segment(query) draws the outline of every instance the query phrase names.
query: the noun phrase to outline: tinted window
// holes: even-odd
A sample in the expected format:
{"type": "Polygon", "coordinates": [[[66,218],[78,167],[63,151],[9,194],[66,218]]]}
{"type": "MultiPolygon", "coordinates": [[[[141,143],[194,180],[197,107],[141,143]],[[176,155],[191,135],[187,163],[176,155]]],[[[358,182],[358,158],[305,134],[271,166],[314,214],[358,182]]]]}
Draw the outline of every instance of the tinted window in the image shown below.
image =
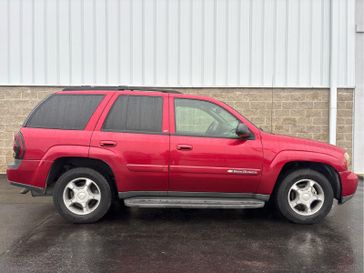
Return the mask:
{"type": "Polygon", "coordinates": [[[202,136],[217,137],[225,137],[229,138],[233,137],[237,137],[235,131],[239,122],[237,118],[221,107],[215,104],[206,101],[189,99],[175,99],[175,111],[176,133],[182,135],[202,136]]]}
{"type": "Polygon", "coordinates": [[[103,129],[109,131],[128,131],[147,132],[158,133],[162,132],[162,126],[163,102],[161,97],[147,96],[129,96],[121,95],[115,102],[103,126],[103,129]]]}
{"type": "Polygon", "coordinates": [[[67,129],[80,130],[84,129],[91,116],[103,98],[103,95],[95,95],[57,94],[51,96],[41,104],[32,112],[25,125],[26,127],[41,128],[67,129]]]}

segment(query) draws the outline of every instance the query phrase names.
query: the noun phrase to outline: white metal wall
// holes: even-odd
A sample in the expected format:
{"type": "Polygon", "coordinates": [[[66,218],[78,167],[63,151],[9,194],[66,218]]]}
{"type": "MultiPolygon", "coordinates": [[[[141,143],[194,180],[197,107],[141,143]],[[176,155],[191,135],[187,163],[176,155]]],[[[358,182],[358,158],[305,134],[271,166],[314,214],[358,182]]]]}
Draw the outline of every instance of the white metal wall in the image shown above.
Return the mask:
{"type": "MultiPolygon", "coordinates": [[[[0,0],[0,85],[120,85],[193,86],[329,87],[329,66],[330,0],[0,0]]],[[[338,37],[338,87],[353,87],[355,79],[355,0],[340,0],[337,15],[339,19],[338,37]]]]}
{"type": "Polygon", "coordinates": [[[364,0],[356,0],[356,50],[357,54],[356,59],[356,73],[357,77],[355,93],[354,116],[354,128],[353,151],[353,167],[355,172],[364,175],[364,106],[364,40],[364,0]]]}

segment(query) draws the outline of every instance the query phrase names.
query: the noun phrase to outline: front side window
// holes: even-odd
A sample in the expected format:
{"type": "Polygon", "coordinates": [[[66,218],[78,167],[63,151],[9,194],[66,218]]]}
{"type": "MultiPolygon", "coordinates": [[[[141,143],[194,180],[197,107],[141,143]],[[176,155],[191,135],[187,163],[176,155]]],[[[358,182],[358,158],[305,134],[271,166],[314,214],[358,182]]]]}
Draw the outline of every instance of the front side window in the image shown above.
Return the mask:
{"type": "Polygon", "coordinates": [[[72,130],[81,130],[85,128],[90,118],[103,98],[103,95],[75,94],[56,94],[51,96],[38,106],[31,114],[25,124],[25,127],[38,128],[44,128],[72,130]]]}
{"type": "Polygon", "coordinates": [[[129,132],[162,133],[163,99],[162,97],[152,96],[137,96],[121,95],[115,102],[110,111],[103,125],[103,130],[106,131],[129,132]]]}
{"type": "Polygon", "coordinates": [[[226,110],[216,104],[205,101],[192,99],[175,99],[175,117],[176,133],[179,135],[204,136],[209,137],[218,137],[233,138],[237,137],[235,132],[236,128],[239,123],[239,120],[226,110]]]}

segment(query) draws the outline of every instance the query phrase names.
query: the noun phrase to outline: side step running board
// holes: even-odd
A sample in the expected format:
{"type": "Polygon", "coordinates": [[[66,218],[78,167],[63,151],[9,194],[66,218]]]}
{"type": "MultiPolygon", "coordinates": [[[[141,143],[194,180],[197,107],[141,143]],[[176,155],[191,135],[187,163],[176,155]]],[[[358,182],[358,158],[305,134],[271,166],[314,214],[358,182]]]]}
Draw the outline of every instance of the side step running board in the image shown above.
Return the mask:
{"type": "Polygon", "coordinates": [[[167,197],[163,198],[159,197],[135,197],[131,198],[128,198],[124,200],[126,206],[130,207],[149,208],[208,208],[215,209],[219,208],[226,209],[235,209],[256,208],[260,208],[264,207],[265,203],[264,201],[254,199],[242,198],[236,199],[238,198],[199,198],[167,197]]]}

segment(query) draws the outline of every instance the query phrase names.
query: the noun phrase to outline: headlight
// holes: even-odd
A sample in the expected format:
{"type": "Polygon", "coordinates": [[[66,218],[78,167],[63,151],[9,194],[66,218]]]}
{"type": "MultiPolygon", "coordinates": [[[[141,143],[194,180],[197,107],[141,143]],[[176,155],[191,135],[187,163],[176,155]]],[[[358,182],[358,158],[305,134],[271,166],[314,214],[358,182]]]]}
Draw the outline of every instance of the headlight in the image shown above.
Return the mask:
{"type": "Polygon", "coordinates": [[[350,161],[350,156],[346,151],[344,154],[345,161],[347,168],[349,167],[351,162],[350,161]]]}

